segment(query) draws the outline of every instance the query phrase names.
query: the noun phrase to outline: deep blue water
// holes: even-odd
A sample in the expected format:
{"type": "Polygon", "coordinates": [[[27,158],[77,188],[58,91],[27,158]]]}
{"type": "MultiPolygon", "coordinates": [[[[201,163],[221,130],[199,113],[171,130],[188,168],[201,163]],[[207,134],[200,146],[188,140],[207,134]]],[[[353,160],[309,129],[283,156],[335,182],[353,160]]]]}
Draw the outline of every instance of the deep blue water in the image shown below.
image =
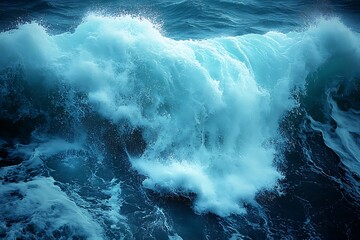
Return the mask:
{"type": "Polygon", "coordinates": [[[7,239],[358,239],[360,235],[360,106],[359,90],[360,70],[360,4],[355,1],[186,1],[0,1],[0,238],[7,239]]]}

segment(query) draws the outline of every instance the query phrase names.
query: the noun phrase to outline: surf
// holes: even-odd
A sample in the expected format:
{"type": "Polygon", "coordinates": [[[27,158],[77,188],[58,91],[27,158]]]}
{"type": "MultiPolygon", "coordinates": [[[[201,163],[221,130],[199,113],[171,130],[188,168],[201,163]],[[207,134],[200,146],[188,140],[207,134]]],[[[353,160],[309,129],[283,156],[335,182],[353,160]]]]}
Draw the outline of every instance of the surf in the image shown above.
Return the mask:
{"type": "MultiPolygon", "coordinates": [[[[255,34],[199,40],[174,40],[163,35],[160,26],[144,18],[126,15],[115,17],[89,14],[74,31],[51,35],[46,28],[35,22],[20,25],[15,29],[0,33],[0,66],[2,118],[15,122],[21,119],[30,119],[29,123],[37,122],[37,127],[30,134],[30,140],[41,144],[55,137],[85,146],[91,143],[102,144],[92,138],[103,139],[105,129],[115,129],[109,137],[122,146],[120,154],[126,154],[131,167],[124,164],[121,171],[132,171],[141,176],[143,187],[163,195],[193,196],[193,209],[197,214],[213,213],[222,217],[246,213],[245,204],[256,204],[256,195],[265,191],[280,191],[279,181],[285,177],[278,166],[282,161],[281,146],[288,144],[279,129],[279,124],[286,114],[300,104],[297,95],[308,97],[322,96],[330,86],[338,84],[327,75],[310,78],[314,74],[331,71],[331,74],[349,74],[344,83],[354,81],[359,75],[356,65],[359,61],[359,37],[336,18],[320,20],[302,31],[285,33],[273,31],[262,35],[255,34]],[[340,62],[346,59],[343,65],[331,65],[331,61],[340,62]]],[[[46,154],[42,161],[46,164],[48,158],[46,154]]]]}

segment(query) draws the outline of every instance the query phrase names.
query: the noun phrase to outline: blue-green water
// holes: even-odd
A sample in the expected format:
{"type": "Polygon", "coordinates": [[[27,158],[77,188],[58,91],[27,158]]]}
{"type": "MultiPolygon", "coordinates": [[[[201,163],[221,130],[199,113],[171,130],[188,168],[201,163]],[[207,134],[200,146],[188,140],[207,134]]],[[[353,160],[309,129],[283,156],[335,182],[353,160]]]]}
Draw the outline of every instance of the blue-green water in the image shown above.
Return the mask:
{"type": "Polygon", "coordinates": [[[1,1],[0,9],[0,238],[9,239],[357,239],[360,235],[359,183],[360,171],[360,110],[359,87],[360,71],[359,3],[352,1],[70,1],[1,1]]]}

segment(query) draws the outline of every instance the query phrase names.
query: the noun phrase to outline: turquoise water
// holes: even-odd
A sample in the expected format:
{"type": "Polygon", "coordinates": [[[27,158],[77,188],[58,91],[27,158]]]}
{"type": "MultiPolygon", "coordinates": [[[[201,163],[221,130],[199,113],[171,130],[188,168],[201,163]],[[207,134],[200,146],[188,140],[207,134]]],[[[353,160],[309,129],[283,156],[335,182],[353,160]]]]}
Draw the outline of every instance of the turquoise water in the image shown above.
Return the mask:
{"type": "Polygon", "coordinates": [[[358,4],[350,1],[277,1],[113,1],[14,1],[0,3],[0,97],[1,110],[0,129],[0,205],[0,237],[7,239],[278,239],[356,239],[359,235],[359,193],[360,157],[359,138],[360,130],[359,77],[360,49],[358,4]]]}

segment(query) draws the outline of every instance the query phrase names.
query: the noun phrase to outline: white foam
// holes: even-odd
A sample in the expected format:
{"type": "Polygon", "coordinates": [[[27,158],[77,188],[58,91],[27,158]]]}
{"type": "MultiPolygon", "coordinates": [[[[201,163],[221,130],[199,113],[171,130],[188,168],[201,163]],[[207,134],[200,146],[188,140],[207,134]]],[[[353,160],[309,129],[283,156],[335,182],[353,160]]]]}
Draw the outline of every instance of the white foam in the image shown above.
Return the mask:
{"type": "Polygon", "coordinates": [[[64,192],[57,186],[52,178],[39,177],[27,182],[1,184],[0,190],[1,216],[1,221],[14,221],[7,230],[5,234],[7,239],[11,239],[20,237],[27,238],[39,237],[44,238],[57,238],[65,234],[69,237],[84,237],[90,239],[100,239],[103,235],[103,230],[92,218],[90,214],[85,210],[80,208],[72,201],[68,198],[64,192]]]}
{"type": "MultiPolygon", "coordinates": [[[[13,31],[0,34],[0,50],[4,52],[0,65],[0,70],[17,62],[22,66],[27,81],[37,86],[39,79],[52,85],[59,83],[70,86],[85,96],[87,102],[92,109],[122,128],[124,120],[141,130],[147,146],[141,157],[130,156],[132,167],[145,176],[144,187],[158,191],[179,194],[195,193],[194,209],[199,213],[212,212],[222,216],[245,213],[243,202],[253,202],[257,192],[267,189],[273,189],[282,177],[273,163],[276,152],[271,140],[281,138],[277,132],[279,121],[285,112],[291,109],[296,103],[291,97],[293,89],[297,87],[305,91],[306,77],[331,58],[352,52],[358,57],[358,38],[337,19],[323,20],[305,31],[286,34],[271,32],[264,35],[247,35],[239,37],[196,41],[176,41],[162,36],[155,25],[147,20],[128,16],[112,17],[90,15],[71,33],[49,36],[45,29],[34,23],[25,25],[13,31]]],[[[63,149],[68,146],[61,144],[63,149]]]]}

